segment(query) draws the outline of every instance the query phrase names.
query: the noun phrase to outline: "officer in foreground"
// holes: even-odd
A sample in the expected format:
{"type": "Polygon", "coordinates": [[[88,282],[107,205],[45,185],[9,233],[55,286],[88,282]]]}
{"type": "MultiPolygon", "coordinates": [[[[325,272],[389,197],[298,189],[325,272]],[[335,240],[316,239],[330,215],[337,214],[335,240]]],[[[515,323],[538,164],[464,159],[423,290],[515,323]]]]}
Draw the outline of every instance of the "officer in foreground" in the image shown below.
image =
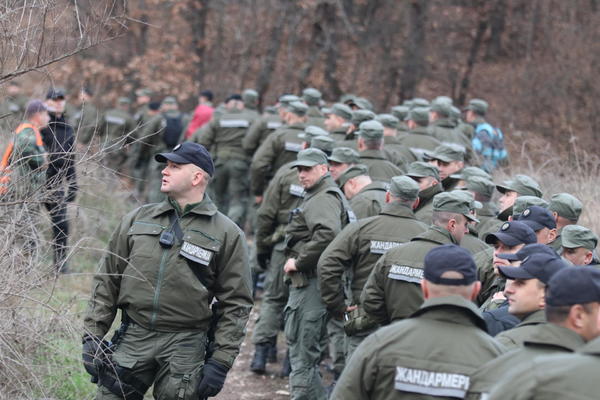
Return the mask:
{"type": "Polygon", "coordinates": [[[163,202],[140,207],[125,216],[110,241],[99,272],[93,279],[91,300],[84,320],[83,355],[85,368],[100,385],[97,399],[141,399],[148,388],[154,384],[154,397],[158,399],[194,399],[214,396],[219,392],[238,353],[252,304],[250,277],[245,237],[238,227],[219,211],[205,192],[214,171],[211,155],[199,144],[187,142],[174,148],[173,152],[156,154],[155,159],[167,164],[163,171],[161,190],[169,197],[163,202]],[[122,314],[122,324],[110,348],[104,339],[115,317],[118,308],[122,314]],[[214,333],[213,343],[207,348],[209,332],[214,333]]]}
{"type": "Polygon", "coordinates": [[[291,168],[297,168],[298,178],[306,193],[298,207],[291,211],[289,223],[286,228],[286,248],[285,252],[287,259],[283,268],[291,284],[288,302],[285,308],[285,332],[288,343],[291,366],[290,382],[291,398],[295,400],[321,400],[327,398],[322,384],[318,366],[321,354],[320,338],[325,334],[327,311],[319,293],[317,264],[319,257],[328,245],[349,221],[353,216],[344,196],[335,184],[328,171],[326,154],[320,150],[311,148],[298,153],[297,161],[291,164],[291,168]]]}
{"type": "Polygon", "coordinates": [[[422,275],[418,277],[425,301],[420,308],[407,319],[381,329],[368,337],[358,348],[343,373],[332,395],[332,399],[406,399],[463,398],[469,388],[469,378],[479,366],[503,353],[503,347],[485,332],[485,323],[473,302],[481,286],[477,279],[476,266],[468,251],[453,244],[437,246],[426,255],[422,275]]]}
{"type": "MultiPolygon", "coordinates": [[[[590,268],[571,268],[560,269],[551,279],[545,297],[546,306],[545,311],[548,323],[537,326],[531,329],[523,346],[513,351],[506,353],[482,366],[471,378],[471,384],[468,398],[479,399],[480,393],[487,393],[501,379],[517,367],[530,364],[534,357],[553,354],[573,352],[600,335],[600,322],[598,318],[600,294],[600,289],[594,279],[600,277],[600,272],[590,268]],[[585,297],[579,297],[581,293],[585,297]]],[[[543,257],[535,255],[539,262],[543,257]]]]}
{"type": "MultiPolygon", "coordinates": [[[[513,371],[503,377],[492,390],[488,399],[517,400],[574,399],[598,399],[598,390],[597,379],[600,366],[600,339],[596,338],[577,350],[575,354],[564,354],[535,358],[533,362],[513,367],[513,371]]],[[[600,272],[588,267],[564,268],[554,276],[549,283],[550,289],[546,298],[547,304],[555,309],[560,309],[571,317],[576,314],[580,315],[579,326],[586,325],[586,334],[579,334],[586,339],[598,335],[598,320],[597,316],[600,299],[600,272]],[[581,317],[587,312],[592,314],[586,323],[581,317]]]]}

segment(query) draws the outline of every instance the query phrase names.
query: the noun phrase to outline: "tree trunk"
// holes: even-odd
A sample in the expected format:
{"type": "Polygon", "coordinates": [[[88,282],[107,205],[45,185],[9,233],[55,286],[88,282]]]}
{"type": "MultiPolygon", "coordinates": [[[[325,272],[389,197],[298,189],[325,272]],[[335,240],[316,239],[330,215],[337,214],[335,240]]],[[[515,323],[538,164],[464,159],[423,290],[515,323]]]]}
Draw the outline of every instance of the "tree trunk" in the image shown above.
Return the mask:
{"type": "Polygon", "coordinates": [[[414,0],[408,3],[408,10],[407,14],[409,31],[404,51],[404,61],[402,69],[399,98],[400,101],[409,98],[415,97],[416,89],[419,82],[423,75],[425,62],[424,62],[426,30],[428,4],[428,0],[414,0]]]}
{"type": "Polygon", "coordinates": [[[489,17],[490,33],[490,40],[489,40],[486,52],[486,59],[493,60],[505,55],[505,53],[502,44],[502,36],[504,32],[506,24],[506,19],[507,7],[506,0],[496,0],[493,6],[489,17]]]}
{"type": "Polygon", "coordinates": [[[488,26],[487,14],[484,3],[480,3],[479,21],[478,23],[477,30],[470,49],[466,67],[459,89],[459,93],[457,97],[457,103],[461,105],[465,104],[466,98],[470,83],[470,79],[477,60],[477,55],[483,41],[483,38],[488,26]]]}

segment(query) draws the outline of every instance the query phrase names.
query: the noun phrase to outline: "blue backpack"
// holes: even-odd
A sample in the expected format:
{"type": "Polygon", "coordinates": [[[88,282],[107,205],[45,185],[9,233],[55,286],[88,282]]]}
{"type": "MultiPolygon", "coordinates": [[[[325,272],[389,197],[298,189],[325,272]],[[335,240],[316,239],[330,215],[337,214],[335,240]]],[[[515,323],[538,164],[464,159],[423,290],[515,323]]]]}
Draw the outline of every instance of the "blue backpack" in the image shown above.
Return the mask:
{"type": "Polygon", "coordinates": [[[507,159],[508,155],[504,145],[504,137],[502,131],[486,122],[476,125],[475,134],[472,140],[473,150],[484,158],[482,168],[488,172],[490,172],[497,167],[499,163],[507,159]]]}

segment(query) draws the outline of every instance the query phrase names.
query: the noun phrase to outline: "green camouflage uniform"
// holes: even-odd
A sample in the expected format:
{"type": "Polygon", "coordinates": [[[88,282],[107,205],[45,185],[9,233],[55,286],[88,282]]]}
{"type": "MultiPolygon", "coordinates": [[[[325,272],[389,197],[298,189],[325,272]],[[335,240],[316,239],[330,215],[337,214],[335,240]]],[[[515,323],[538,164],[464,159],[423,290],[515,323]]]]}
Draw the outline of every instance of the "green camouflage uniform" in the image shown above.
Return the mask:
{"type": "MultiPolygon", "coordinates": [[[[130,368],[137,379],[149,385],[154,382],[154,394],[156,398],[191,399],[201,377],[207,332],[213,317],[210,305],[214,297],[218,300],[217,315],[218,321],[215,327],[215,349],[211,359],[227,367],[231,367],[239,351],[252,304],[250,275],[245,236],[235,224],[218,211],[210,199],[206,195],[200,203],[188,205],[183,212],[176,203],[169,201],[143,206],[131,212],[124,217],[111,238],[99,272],[92,281],[92,293],[84,321],[86,333],[102,338],[107,334],[119,308],[124,311],[132,322],[113,355],[113,360],[123,367],[130,368]],[[170,216],[177,212],[183,234],[182,243],[177,242],[170,248],[159,245],[159,237],[171,224],[170,216]],[[195,274],[191,267],[201,270],[202,282],[195,274]]],[[[122,399],[102,387],[97,399],[122,399]]]]}

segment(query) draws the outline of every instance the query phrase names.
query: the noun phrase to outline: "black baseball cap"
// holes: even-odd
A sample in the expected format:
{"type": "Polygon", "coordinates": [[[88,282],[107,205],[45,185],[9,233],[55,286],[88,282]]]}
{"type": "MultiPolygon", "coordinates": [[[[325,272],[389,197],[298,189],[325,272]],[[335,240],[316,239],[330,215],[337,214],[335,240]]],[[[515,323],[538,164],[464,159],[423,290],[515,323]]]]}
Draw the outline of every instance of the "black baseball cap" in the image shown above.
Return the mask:
{"type": "Polygon", "coordinates": [[[494,233],[490,233],[485,236],[485,242],[489,244],[494,244],[499,241],[508,246],[515,246],[519,244],[532,244],[537,242],[537,238],[534,231],[527,225],[519,221],[511,221],[503,224],[498,232],[494,233]]]}
{"type": "Polygon", "coordinates": [[[534,254],[539,254],[539,253],[552,255],[553,256],[558,256],[557,252],[553,249],[547,245],[538,243],[526,245],[519,250],[515,253],[502,253],[497,255],[497,257],[511,261],[515,261],[519,260],[522,261],[526,258],[534,254]]]}
{"type": "Polygon", "coordinates": [[[477,267],[470,253],[465,249],[459,246],[452,244],[447,244],[436,247],[428,252],[424,260],[424,278],[432,283],[437,284],[457,286],[462,285],[469,285],[477,280],[477,267]],[[442,275],[450,270],[462,274],[463,278],[459,279],[443,278],[442,275]]]}
{"type": "Polygon", "coordinates": [[[47,93],[46,95],[46,99],[56,100],[57,99],[64,99],[65,97],[65,92],[63,89],[59,88],[50,88],[47,93]]]}
{"type": "Polygon", "coordinates": [[[561,258],[557,255],[553,255],[541,253],[536,253],[524,259],[519,267],[507,266],[499,266],[498,269],[501,275],[508,279],[520,279],[522,280],[537,279],[546,284],[547,284],[555,273],[564,268],[568,268],[568,264],[561,258]]]}
{"type": "Polygon", "coordinates": [[[546,293],[546,303],[550,306],[568,306],[576,304],[582,304],[594,302],[600,302],[600,270],[593,267],[583,266],[579,267],[568,267],[560,270],[550,279],[546,293]]]}
{"type": "Polygon", "coordinates": [[[168,160],[180,164],[193,164],[204,170],[206,172],[212,177],[214,173],[214,165],[210,154],[205,147],[197,143],[191,142],[185,142],[178,145],[173,148],[172,152],[166,153],[160,153],[155,155],[155,160],[161,163],[164,163],[168,160]]]}
{"type": "Polygon", "coordinates": [[[212,101],[213,99],[213,92],[210,90],[204,90],[200,92],[200,96],[202,97],[206,97],[209,101],[212,101]]]}
{"type": "Polygon", "coordinates": [[[227,102],[234,100],[242,101],[242,97],[241,95],[236,93],[237,94],[232,94],[226,98],[225,103],[229,103],[227,102]]]}
{"type": "Polygon", "coordinates": [[[538,206],[530,206],[523,211],[518,217],[518,221],[523,223],[527,225],[531,228],[536,232],[544,228],[552,229],[556,229],[556,223],[554,218],[552,214],[548,209],[538,206]]]}

